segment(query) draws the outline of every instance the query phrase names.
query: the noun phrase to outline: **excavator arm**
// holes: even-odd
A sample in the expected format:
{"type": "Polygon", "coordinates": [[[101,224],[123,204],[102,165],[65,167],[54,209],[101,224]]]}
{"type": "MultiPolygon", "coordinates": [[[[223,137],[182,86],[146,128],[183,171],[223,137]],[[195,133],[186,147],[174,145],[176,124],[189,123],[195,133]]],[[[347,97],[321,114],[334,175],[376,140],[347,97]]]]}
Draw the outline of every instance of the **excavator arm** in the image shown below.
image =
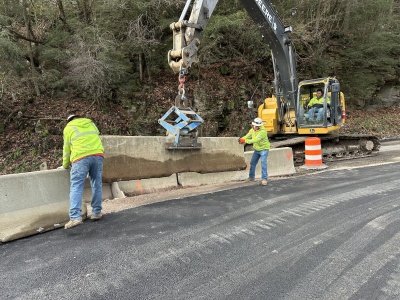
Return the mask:
{"type": "MultiPolygon", "coordinates": [[[[241,0],[242,5],[247,11],[250,17],[260,26],[261,32],[271,50],[274,68],[274,79],[275,95],[278,102],[295,107],[298,82],[296,71],[293,45],[288,35],[291,31],[291,27],[285,27],[276,13],[270,1],[262,0],[241,0]]],[[[197,54],[202,33],[208,23],[213,12],[219,0],[187,0],[185,7],[178,22],[170,24],[173,34],[173,49],[168,52],[168,62],[174,72],[184,74],[191,64],[198,62],[198,58],[197,54]],[[189,20],[184,20],[190,7],[191,7],[191,12],[189,20]]],[[[279,115],[283,115],[282,111],[279,115]]]]}

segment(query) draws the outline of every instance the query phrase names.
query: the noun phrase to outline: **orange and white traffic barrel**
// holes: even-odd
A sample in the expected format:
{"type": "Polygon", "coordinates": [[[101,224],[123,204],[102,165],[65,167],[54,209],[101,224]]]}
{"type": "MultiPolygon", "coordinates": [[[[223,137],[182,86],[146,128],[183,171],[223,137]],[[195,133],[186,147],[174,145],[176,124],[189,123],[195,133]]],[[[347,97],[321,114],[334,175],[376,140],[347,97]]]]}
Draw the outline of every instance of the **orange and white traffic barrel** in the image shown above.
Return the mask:
{"type": "Polygon", "coordinates": [[[309,169],[314,169],[326,168],[327,166],[323,164],[322,159],[322,153],[321,142],[320,138],[316,137],[308,137],[305,141],[305,165],[302,167],[309,169]]]}

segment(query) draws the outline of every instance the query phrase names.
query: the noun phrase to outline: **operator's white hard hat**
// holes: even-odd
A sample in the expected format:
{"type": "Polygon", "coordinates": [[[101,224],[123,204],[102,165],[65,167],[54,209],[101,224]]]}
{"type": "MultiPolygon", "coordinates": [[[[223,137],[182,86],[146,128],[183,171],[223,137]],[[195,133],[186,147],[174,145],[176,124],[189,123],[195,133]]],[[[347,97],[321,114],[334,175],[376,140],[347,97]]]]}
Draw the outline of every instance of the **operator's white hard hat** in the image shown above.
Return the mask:
{"type": "Polygon", "coordinates": [[[252,123],[253,126],[257,126],[259,127],[263,126],[263,123],[261,118],[255,118],[253,122],[252,123]]]}

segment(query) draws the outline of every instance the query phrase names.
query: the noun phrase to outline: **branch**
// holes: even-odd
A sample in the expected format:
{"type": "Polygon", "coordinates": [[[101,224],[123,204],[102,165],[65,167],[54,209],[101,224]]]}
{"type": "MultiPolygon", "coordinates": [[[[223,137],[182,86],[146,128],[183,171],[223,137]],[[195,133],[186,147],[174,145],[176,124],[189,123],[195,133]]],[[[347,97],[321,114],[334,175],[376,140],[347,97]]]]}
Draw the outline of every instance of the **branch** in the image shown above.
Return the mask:
{"type": "Polygon", "coordinates": [[[18,38],[31,42],[38,44],[42,44],[44,43],[43,41],[39,41],[37,40],[31,39],[22,35],[15,31],[9,28],[7,28],[10,32],[18,38]]]}
{"type": "Polygon", "coordinates": [[[18,114],[19,109],[17,108],[15,108],[6,118],[3,123],[5,125],[7,124],[10,119],[11,119],[13,115],[17,113],[18,114]]]}
{"type": "Polygon", "coordinates": [[[61,117],[56,118],[50,117],[44,117],[32,116],[24,115],[20,115],[19,118],[24,119],[41,120],[52,120],[61,121],[65,121],[65,118],[59,118],[61,117]]]}

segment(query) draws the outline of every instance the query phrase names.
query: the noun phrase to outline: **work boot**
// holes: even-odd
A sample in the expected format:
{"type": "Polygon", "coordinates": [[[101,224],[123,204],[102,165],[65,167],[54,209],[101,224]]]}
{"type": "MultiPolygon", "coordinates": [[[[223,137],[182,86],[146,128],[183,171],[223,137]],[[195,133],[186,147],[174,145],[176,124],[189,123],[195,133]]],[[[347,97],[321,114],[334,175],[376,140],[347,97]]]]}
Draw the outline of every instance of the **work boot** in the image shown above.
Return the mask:
{"type": "Polygon", "coordinates": [[[262,180],[262,183],[260,183],[264,186],[266,186],[268,182],[266,181],[268,180],[262,180]]]}
{"type": "Polygon", "coordinates": [[[69,229],[77,226],[83,223],[82,220],[83,219],[72,219],[67,223],[66,223],[64,227],[65,229],[69,229]]]}
{"type": "Polygon", "coordinates": [[[252,182],[256,179],[252,178],[247,178],[246,177],[245,182],[252,182]]]}
{"type": "Polygon", "coordinates": [[[91,216],[91,220],[98,220],[102,218],[102,213],[101,212],[97,214],[92,214],[91,216]]]}

